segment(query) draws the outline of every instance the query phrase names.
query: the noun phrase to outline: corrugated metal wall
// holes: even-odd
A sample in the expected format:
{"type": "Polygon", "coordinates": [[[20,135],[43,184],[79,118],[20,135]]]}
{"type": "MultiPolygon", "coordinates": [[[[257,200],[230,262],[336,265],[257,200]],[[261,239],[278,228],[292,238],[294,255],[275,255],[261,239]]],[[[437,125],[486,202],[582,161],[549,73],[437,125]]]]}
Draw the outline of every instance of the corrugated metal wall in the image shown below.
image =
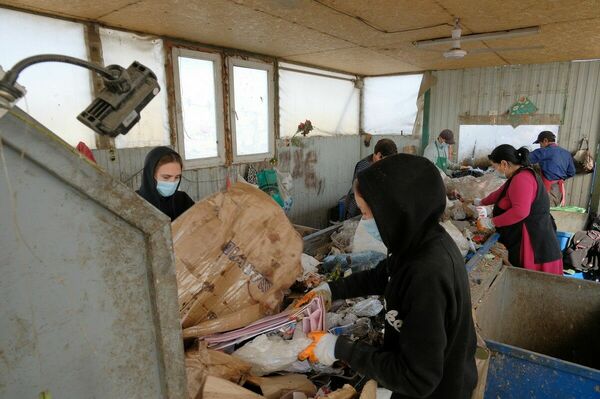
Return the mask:
{"type": "MultiPolygon", "coordinates": [[[[349,190],[355,164],[360,158],[359,136],[336,136],[334,137],[316,137],[303,139],[303,147],[284,147],[282,143],[278,143],[279,170],[293,174],[293,190],[294,204],[289,216],[294,223],[319,228],[327,227],[327,210],[336,205],[337,201],[349,190]]],[[[140,186],[144,159],[150,148],[117,149],[112,153],[108,150],[93,150],[99,166],[136,191],[140,186]]],[[[239,174],[243,176],[246,172],[247,164],[240,164],[230,168],[218,167],[184,171],[181,189],[186,192],[196,201],[225,188],[227,174],[234,182],[239,174]]],[[[261,165],[257,165],[257,169],[262,169],[261,165]]]]}
{"type": "Polygon", "coordinates": [[[353,172],[356,163],[360,158],[359,136],[335,136],[333,137],[316,137],[303,139],[303,148],[278,146],[279,167],[282,172],[288,172],[292,174],[294,187],[293,193],[294,203],[289,216],[294,223],[319,228],[328,226],[327,210],[336,205],[338,201],[350,189],[353,172]]]}
{"type": "MultiPolygon", "coordinates": [[[[447,127],[459,133],[459,116],[489,115],[493,113],[502,114],[522,95],[529,97],[542,114],[560,114],[562,121],[559,132],[559,144],[569,150],[575,150],[583,137],[589,137],[590,145],[595,155],[600,127],[600,62],[594,62],[557,63],[481,68],[434,72],[438,83],[432,88],[430,120],[431,131],[430,136],[433,140],[439,131],[447,127]]],[[[587,207],[592,177],[591,175],[574,177],[567,182],[567,202],[573,205],[587,207]]]]}

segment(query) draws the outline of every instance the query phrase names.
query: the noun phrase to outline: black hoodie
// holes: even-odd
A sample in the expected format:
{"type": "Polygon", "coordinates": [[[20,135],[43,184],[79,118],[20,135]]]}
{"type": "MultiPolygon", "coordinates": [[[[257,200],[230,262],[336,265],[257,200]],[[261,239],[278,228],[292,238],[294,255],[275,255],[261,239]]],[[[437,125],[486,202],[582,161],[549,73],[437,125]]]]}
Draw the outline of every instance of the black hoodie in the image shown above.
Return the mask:
{"type": "Polygon", "coordinates": [[[194,205],[194,202],[185,192],[177,191],[172,195],[168,197],[164,197],[160,195],[156,188],[157,182],[155,178],[155,173],[156,165],[163,156],[170,153],[178,154],[173,150],[167,147],[161,146],[153,149],[148,153],[145,159],[142,182],[140,188],[137,193],[165,214],[170,217],[172,221],[174,220],[192,206],[194,205]]]}
{"type": "Polygon", "coordinates": [[[340,299],[371,295],[384,295],[385,301],[386,322],[383,348],[378,348],[339,337],[335,349],[336,357],[364,376],[374,379],[382,386],[395,392],[391,398],[470,398],[477,381],[475,362],[476,337],[471,311],[470,288],[463,258],[452,239],[438,223],[446,202],[444,186],[437,168],[425,158],[400,153],[379,161],[358,175],[360,192],[371,208],[383,241],[388,249],[388,257],[374,269],[352,275],[347,278],[330,283],[333,299],[340,299]]]}

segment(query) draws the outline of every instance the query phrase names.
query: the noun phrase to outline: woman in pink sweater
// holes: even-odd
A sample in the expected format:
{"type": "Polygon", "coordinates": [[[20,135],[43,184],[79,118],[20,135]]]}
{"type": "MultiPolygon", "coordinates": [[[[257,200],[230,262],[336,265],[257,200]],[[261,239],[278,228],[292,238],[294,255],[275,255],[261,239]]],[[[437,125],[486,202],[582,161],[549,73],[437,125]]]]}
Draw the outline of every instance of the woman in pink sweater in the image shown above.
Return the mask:
{"type": "Polygon", "coordinates": [[[540,177],[530,166],[528,160],[529,150],[524,147],[518,150],[510,145],[506,144],[497,146],[489,156],[496,174],[509,180],[500,188],[483,199],[474,199],[475,205],[494,205],[493,218],[483,218],[478,221],[478,227],[483,230],[490,230],[494,228],[500,235],[499,241],[507,247],[509,254],[509,260],[513,266],[522,267],[526,269],[562,275],[563,271],[562,256],[556,236],[556,226],[550,212],[549,199],[540,177]]]}

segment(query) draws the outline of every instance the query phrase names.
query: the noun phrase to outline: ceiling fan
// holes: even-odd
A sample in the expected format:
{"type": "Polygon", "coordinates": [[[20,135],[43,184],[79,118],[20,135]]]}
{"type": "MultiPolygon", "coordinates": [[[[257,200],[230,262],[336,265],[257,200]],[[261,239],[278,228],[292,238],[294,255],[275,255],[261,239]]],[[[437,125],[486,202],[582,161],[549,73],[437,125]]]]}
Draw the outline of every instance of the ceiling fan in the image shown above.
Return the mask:
{"type": "MultiPolygon", "coordinates": [[[[466,35],[462,36],[462,30],[459,22],[459,18],[456,18],[450,37],[416,41],[412,43],[415,47],[427,49],[429,47],[447,43],[451,44],[451,48],[443,52],[444,58],[451,59],[462,59],[468,54],[474,54],[492,52],[516,51],[542,49],[545,46],[539,45],[535,46],[515,47],[488,48],[476,49],[467,51],[461,48],[461,42],[490,40],[499,39],[506,39],[516,37],[538,34],[541,31],[539,26],[528,27],[508,30],[466,35]]],[[[433,52],[438,50],[429,50],[433,52]]]]}

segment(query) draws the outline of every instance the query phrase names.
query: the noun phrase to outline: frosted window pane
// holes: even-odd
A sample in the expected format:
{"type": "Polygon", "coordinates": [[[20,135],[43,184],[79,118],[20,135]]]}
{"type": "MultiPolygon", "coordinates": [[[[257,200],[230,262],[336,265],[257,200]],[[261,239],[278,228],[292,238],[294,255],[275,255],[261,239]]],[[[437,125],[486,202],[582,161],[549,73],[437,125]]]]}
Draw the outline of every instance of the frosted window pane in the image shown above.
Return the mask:
{"type": "Polygon", "coordinates": [[[233,83],[234,87],[234,97],[235,111],[233,116],[235,120],[236,150],[236,155],[241,156],[245,155],[269,153],[269,106],[268,83],[268,72],[264,70],[234,66],[233,71],[234,79],[233,83]]]}
{"type": "Polygon", "coordinates": [[[309,135],[359,134],[359,92],[351,81],[318,76],[280,69],[279,73],[280,119],[280,137],[289,137],[296,133],[298,124],[307,119],[311,120],[314,129],[309,135]]]}
{"type": "Polygon", "coordinates": [[[531,144],[536,140],[539,133],[545,130],[551,131],[558,136],[559,125],[524,125],[514,128],[509,125],[461,125],[458,146],[458,152],[459,160],[474,158],[487,157],[496,146],[503,144],[509,144],[517,148],[524,146],[531,150],[539,148],[539,145],[531,144]]]}
{"type": "Polygon", "coordinates": [[[366,132],[374,134],[398,134],[411,135],[417,114],[417,99],[422,79],[422,74],[417,75],[409,75],[382,77],[366,78],[364,89],[364,128],[366,132]]]}
{"type": "Polygon", "coordinates": [[[184,137],[185,159],[194,159],[218,157],[216,110],[214,79],[214,61],[209,61],[183,57],[178,57],[179,66],[180,92],[184,137]]]}
{"type": "Polygon", "coordinates": [[[163,45],[162,40],[154,38],[148,38],[125,32],[101,28],[100,33],[103,51],[104,65],[117,64],[126,68],[130,66],[133,61],[137,61],[153,71],[157,78],[161,91],[144,109],[141,113],[141,120],[125,135],[121,135],[114,139],[117,148],[141,147],[147,146],[170,145],[167,103],[167,90],[165,77],[163,45]]]}
{"type": "MultiPolygon", "coordinates": [[[[27,95],[18,101],[17,105],[71,145],[75,146],[81,140],[91,148],[95,148],[95,133],[80,122],[75,117],[92,102],[90,74],[86,69],[62,63],[42,63],[27,68],[20,75],[17,82],[27,88],[27,95]]],[[[2,41],[0,56],[0,64],[5,71],[24,58],[35,55],[53,53],[67,55],[88,60],[84,37],[84,29],[82,24],[64,21],[0,8],[0,37],[2,41]]]]}

